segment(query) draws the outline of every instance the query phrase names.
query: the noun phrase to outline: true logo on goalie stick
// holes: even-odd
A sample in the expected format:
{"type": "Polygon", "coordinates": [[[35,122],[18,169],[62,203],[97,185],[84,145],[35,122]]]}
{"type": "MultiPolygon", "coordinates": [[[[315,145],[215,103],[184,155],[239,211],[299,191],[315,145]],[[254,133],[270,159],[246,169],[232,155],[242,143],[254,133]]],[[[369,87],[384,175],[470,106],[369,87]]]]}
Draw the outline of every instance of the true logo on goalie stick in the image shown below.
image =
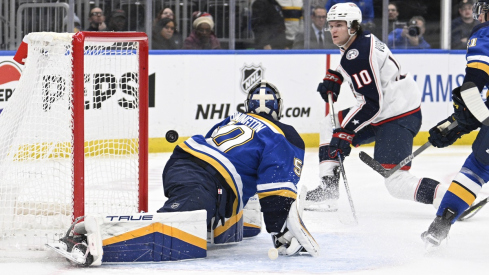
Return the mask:
{"type": "Polygon", "coordinates": [[[253,65],[247,66],[246,63],[242,69],[241,67],[241,76],[242,74],[241,87],[242,91],[246,94],[248,94],[249,90],[256,84],[260,82],[264,77],[264,72],[265,70],[260,63],[258,66],[251,64],[253,65]]]}

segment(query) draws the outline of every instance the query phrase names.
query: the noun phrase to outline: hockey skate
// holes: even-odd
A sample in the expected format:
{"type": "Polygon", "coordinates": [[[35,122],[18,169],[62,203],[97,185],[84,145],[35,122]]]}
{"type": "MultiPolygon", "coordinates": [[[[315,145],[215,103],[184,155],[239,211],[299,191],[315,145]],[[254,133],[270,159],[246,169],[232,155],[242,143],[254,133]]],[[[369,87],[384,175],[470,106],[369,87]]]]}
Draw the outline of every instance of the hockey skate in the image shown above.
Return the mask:
{"type": "Polygon", "coordinates": [[[333,176],[326,176],[322,178],[320,185],[316,188],[310,191],[308,191],[305,200],[304,209],[308,211],[334,212],[338,210],[337,202],[339,198],[339,167],[335,167],[333,171],[333,176]]]}
{"type": "Polygon", "coordinates": [[[76,265],[87,267],[93,263],[93,256],[89,253],[87,237],[83,234],[80,235],[74,234],[73,229],[77,222],[81,219],[77,219],[71,226],[66,235],[62,238],[56,243],[46,244],[46,248],[47,247],[61,255],[76,265]]]}
{"type": "Polygon", "coordinates": [[[427,249],[434,247],[439,246],[443,240],[447,238],[451,225],[452,221],[457,214],[456,212],[448,208],[447,207],[444,211],[442,216],[437,216],[430,226],[428,230],[422,233],[421,237],[425,244],[427,249]]]}

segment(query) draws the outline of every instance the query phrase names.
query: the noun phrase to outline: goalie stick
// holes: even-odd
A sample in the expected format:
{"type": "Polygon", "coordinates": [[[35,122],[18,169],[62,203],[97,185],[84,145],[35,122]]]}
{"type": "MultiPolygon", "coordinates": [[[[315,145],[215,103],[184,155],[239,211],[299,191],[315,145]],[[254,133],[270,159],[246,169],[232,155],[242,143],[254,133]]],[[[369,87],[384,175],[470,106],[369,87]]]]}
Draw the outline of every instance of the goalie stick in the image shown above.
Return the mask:
{"type": "MultiPolygon", "coordinates": [[[[338,157],[339,165],[345,187],[349,202],[353,217],[356,225],[357,223],[358,225],[358,220],[356,216],[356,212],[353,203],[349,187],[347,180],[343,162],[339,153],[338,152],[338,157]]],[[[333,128],[333,132],[336,128],[336,123],[335,119],[333,103],[332,92],[328,92],[328,98],[331,115],[331,120],[333,128]]]]}
{"type": "MultiPolygon", "coordinates": [[[[382,166],[379,162],[374,159],[362,150],[359,154],[360,159],[374,170],[380,174],[385,178],[389,177],[394,173],[399,170],[410,162],[418,155],[424,151],[432,145],[429,141],[428,141],[415,151],[404,159],[401,162],[391,169],[387,169],[382,166]]],[[[448,121],[438,127],[441,131],[443,135],[454,128],[459,124],[456,120],[448,125],[448,121]]]]}
{"type": "Polygon", "coordinates": [[[480,211],[482,207],[486,205],[489,199],[489,197],[487,197],[476,204],[471,206],[465,211],[464,211],[458,219],[458,221],[463,221],[469,219],[475,215],[476,213],[480,211]]]}
{"type": "Polygon", "coordinates": [[[462,85],[461,90],[461,96],[465,104],[471,113],[484,125],[489,126],[489,110],[486,106],[483,101],[479,90],[476,85],[472,82],[467,82],[462,85]]]}

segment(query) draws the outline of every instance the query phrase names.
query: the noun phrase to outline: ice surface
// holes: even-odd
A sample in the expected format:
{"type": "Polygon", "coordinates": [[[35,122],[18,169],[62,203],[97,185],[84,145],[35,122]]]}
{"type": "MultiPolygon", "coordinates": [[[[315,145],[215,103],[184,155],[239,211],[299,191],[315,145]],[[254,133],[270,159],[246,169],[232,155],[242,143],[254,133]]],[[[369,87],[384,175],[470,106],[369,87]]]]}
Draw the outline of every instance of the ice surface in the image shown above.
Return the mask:
{"type": "MultiPolygon", "coordinates": [[[[265,232],[254,238],[248,239],[237,245],[219,246],[210,246],[207,259],[179,262],[169,262],[146,264],[124,264],[104,265],[93,268],[81,268],[73,267],[54,252],[20,252],[0,251],[0,274],[130,274],[134,275],[145,274],[335,274],[378,274],[382,275],[403,274],[415,275],[420,274],[485,274],[489,255],[487,236],[489,228],[489,209],[484,208],[470,220],[456,223],[451,229],[448,243],[439,249],[429,253],[425,252],[424,245],[420,238],[420,234],[427,229],[436,215],[433,206],[395,199],[389,195],[383,183],[383,178],[359,160],[358,151],[363,150],[372,155],[374,150],[371,146],[352,149],[352,155],[345,160],[345,167],[351,192],[359,221],[358,227],[351,225],[351,215],[343,186],[339,212],[334,213],[304,212],[304,222],[321,247],[321,255],[316,258],[307,256],[287,257],[280,256],[277,260],[271,261],[266,254],[272,245],[270,236],[265,232]]],[[[448,185],[452,177],[457,173],[470,151],[469,146],[455,146],[443,149],[430,148],[413,161],[412,174],[437,179],[448,185]]],[[[169,154],[151,154],[149,158],[149,195],[150,211],[156,211],[164,202],[161,180],[161,173],[169,154]]],[[[307,149],[305,163],[301,184],[313,189],[318,182],[317,149],[307,149]]],[[[477,201],[489,195],[488,189],[484,187],[479,195],[477,201]]]]}

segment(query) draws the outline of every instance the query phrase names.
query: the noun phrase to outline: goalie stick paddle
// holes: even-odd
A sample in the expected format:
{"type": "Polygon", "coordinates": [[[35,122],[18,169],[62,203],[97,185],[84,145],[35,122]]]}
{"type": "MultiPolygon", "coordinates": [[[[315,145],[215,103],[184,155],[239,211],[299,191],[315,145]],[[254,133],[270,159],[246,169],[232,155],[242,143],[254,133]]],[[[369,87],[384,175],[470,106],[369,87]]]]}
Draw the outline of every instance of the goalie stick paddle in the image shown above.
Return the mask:
{"type": "Polygon", "coordinates": [[[486,106],[483,101],[479,90],[476,85],[472,82],[467,82],[462,85],[461,90],[461,96],[465,104],[471,113],[483,124],[489,126],[489,110],[486,106]]]}
{"type": "Polygon", "coordinates": [[[462,214],[458,219],[458,221],[463,221],[469,219],[475,215],[476,213],[480,211],[482,207],[486,205],[489,199],[489,197],[487,197],[476,204],[471,206],[465,211],[462,214]]]}
{"type": "MultiPolygon", "coordinates": [[[[394,173],[399,170],[410,162],[418,155],[431,146],[432,144],[428,141],[415,151],[404,159],[401,162],[391,169],[387,169],[382,166],[379,162],[374,159],[362,150],[359,154],[360,159],[374,170],[380,174],[385,178],[389,177],[394,173]]],[[[437,127],[442,131],[443,135],[457,126],[459,122],[455,121],[447,126],[448,120],[447,122],[437,127]]]]}

